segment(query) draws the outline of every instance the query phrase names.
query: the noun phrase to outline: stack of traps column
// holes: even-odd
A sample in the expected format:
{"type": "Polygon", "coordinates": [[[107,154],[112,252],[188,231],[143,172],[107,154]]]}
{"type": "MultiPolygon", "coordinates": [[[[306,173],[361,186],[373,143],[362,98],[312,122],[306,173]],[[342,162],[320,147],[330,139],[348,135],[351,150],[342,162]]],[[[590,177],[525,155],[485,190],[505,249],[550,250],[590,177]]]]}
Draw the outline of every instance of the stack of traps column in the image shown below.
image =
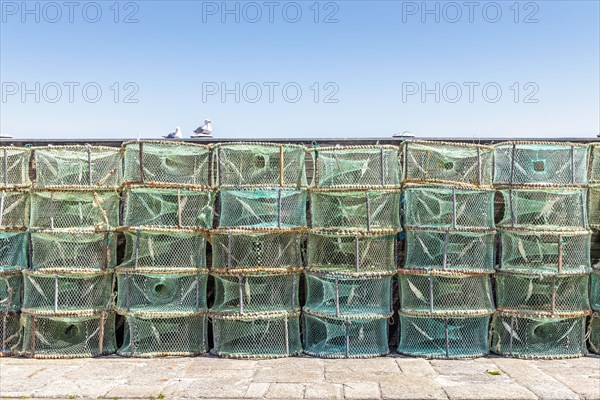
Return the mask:
{"type": "Polygon", "coordinates": [[[588,197],[589,211],[588,215],[589,219],[589,225],[593,232],[593,236],[595,247],[595,254],[592,255],[592,268],[590,290],[591,307],[594,313],[590,316],[589,329],[589,350],[600,355],[600,143],[591,143],[589,181],[589,193],[588,197]]]}
{"type": "Polygon", "coordinates": [[[212,225],[214,196],[210,186],[210,150],[208,146],[168,141],[138,141],[123,143],[124,156],[123,217],[120,229],[125,237],[125,251],[123,260],[116,271],[118,290],[116,309],[125,322],[123,343],[117,351],[119,355],[133,357],[188,356],[208,352],[207,317],[207,234],[212,225]]]}
{"type": "Polygon", "coordinates": [[[400,295],[400,332],[399,353],[418,357],[451,359],[483,356],[488,353],[488,331],[489,319],[494,310],[490,277],[494,271],[495,230],[494,225],[494,192],[492,187],[493,148],[477,145],[437,142],[407,142],[403,147],[404,171],[404,228],[406,236],[405,264],[398,271],[400,295]]]}
{"type": "Polygon", "coordinates": [[[29,269],[23,272],[24,287],[23,308],[21,323],[24,327],[23,354],[30,357],[43,358],[63,358],[90,357],[113,353],[116,347],[115,330],[115,316],[113,310],[113,270],[116,263],[116,236],[114,231],[118,225],[119,211],[119,198],[118,189],[121,179],[121,154],[118,148],[84,145],[71,146],[53,146],[33,148],[35,179],[31,196],[29,254],[29,269]]]}
{"type": "Polygon", "coordinates": [[[399,214],[400,196],[399,148],[394,146],[351,146],[351,147],[314,148],[314,179],[310,193],[311,218],[312,222],[308,240],[308,263],[306,275],[306,302],[303,310],[304,328],[304,352],[310,355],[327,358],[360,358],[380,356],[389,353],[388,338],[388,321],[392,314],[391,295],[391,280],[396,268],[396,237],[400,228],[399,214]]]}
{"type": "Polygon", "coordinates": [[[306,177],[305,166],[306,150],[303,146],[263,143],[217,144],[213,150],[214,184],[219,190],[220,207],[218,228],[211,232],[212,258],[211,274],[215,283],[215,299],[210,311],[213,326],[214,346],[212,352],[218,356],[236,358],[269,358],[290,356],[301,353],[299,289],[303,267],[302,250],[306,226],[306,177]]]}
{"type": "Polygon", "coordinates": [[[588,175],[588,146],[568,143],[550,143],[515,142],[498,144],[495,150],[495,166],[494,183],[502,200],[503,214],[498,224],[501,251],[496,280],[497,311],[492,324],[492,351],[502,355],[523,358],[550,358],[575,357],[587,354],[586,343],[586,316],[590,314],[588,283],[590,271],[590,232],[588,228],[587,189],[588,175]]]}

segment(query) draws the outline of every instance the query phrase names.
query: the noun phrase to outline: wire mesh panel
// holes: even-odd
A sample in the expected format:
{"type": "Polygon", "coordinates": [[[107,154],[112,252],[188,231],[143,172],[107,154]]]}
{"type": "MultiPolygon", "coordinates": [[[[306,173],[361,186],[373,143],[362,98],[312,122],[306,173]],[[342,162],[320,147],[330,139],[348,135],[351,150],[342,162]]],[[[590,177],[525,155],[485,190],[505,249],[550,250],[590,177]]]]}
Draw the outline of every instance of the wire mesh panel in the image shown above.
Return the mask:
{"type": "Polygon", "coordinates": [[[405,211],[404,215],[406,227],[467,229],[472,228],[494,228],[494,191],[492,190],[450,188],[438,186],[416,186],[412,185],[405,187],[404,193],[405,211]]]}
{"type": "Polygon", "coordinates": [[[336,192],[328,191],[311,191],[311,220],[313,228],[364,229],[368,230],[389,229],[396,229],[400,227],[400,190],[375,191],[363,190],[336,192]]]}
{"type": "Polygon", "coordinates": [[[397,351],[402,354],[433,359],[453,359],[472,358],[484,356],[489,353],[488,337],[489,315],[450,316],[414,315],[400,312],[400,339],[397,351]]]}
{"type": "Polygon", "coordinates": [[[29,224],[30,206],[30,193],[24,190],[14,189],[5,189],[0,191],[0,229],[4,230],[13,229],[21,229],[27,227],[29,224]]]}
{"type": "Polygon", "coordinates": [[[124,338],[122,346],[117,350],[117,354],[127,357],[140,357],[185,356],[199,355],[208,351],[207,316],[203,311],[199,313],[177,313],[161,315],[142,313],[125,314],[124,338]]]}
{"type": "Polygon", "coordinates": [[[531,315],[502,313],[497,312],[492,321],[491,351],[500,355],[519,358],[540,359],[570,358],[587,355],[586,340],[586,315],[581,316],[561,317],[539,317],[531,315]]]}
{"type": "MultiPolygon", "coordinates": [[[[589,198],[588,202],[589,208],[588,216],[589,220],[589,226],[595,229],[600,230],[600,184],[596,185],[590,185],[589,190],[589,198]]],[[[600,164],[600,161],[597,162],[600,164]]],[[[600,165],[597,167],[600,168],[600,165]]],[[[600,154],[598,157],[600,158],[600,154]]]]}
{"type": "Polygon", "coordinates": [[[304,339],[304,352],[309,355],[324,358],[365,358],[381,356],[389,353],[388,338],[388,319],[390,315],[377,318],[343,318],[327,317],[323,315],[315,315],[308,312],[303,312],[305,334],[304,339]]]}
{"type": "Polygon", "coordinates": [[[588,151],[587,144],[540,142],[516,142],[512,143],[503,143],[496,146],[494,157],[495,166],[494,171],[494,184],[501,186],[511,185],[524,186],[579,186],[586,185],[588,181],[588,151]]]}
{"type": "Polygon", "coordinates": [[[303,146],[287,144],[260,143],[222,143],[216,144],[213,150],[213,159],[215,166],[213,177],[215,186],[232,188],[251,187],[259,188],[268,187],[291,187],[298,188],[307,186],[305,167],[306,150],[303,146]]]}
{"type": "Polygon", "coordinates": [[[592,310],[600,312],[600,270],[594,270],[590,276],[590,303],[592,310]]]}
{"type": "Polygon", "coordinates": [[[0,186],[5,188],[10,187],[27,187],[31,185],[29,174],[30,150],[26,148],[22,148],[11,146],[0,147],[0,158],[2,161],[2,167],[0,167],[0,186]]]}
{"type": "Polygon", "coordinates": [[[36,178],[34,187],[41,188],[76,187],[106,187],[115,188],[120,185],[122,176],[121,165],[121,152],[119,148],[85,145],[70,145],[68,146],[57,146],[37,147],[33,148],[34,152],[36,178]]]}
{"type": "Polygon", "coordinates": [[[232,358],[276,358],[296,355],[302,352],[302,347],[300,337],[300,322],[299,318],[300,312],[266,314],[260,317],[222,314],[210,314],[212,319],[214,336],[214,348],[210,351],[215,355],[232,358]]]}
{"type": "Polygon", "coordinates": [[[213,220],[213,204],[214,198],[213,193],[209,190],[170,188],[160,188],[141,186],[133,186],[124,190],[124,210],[123,225],[129,227],[183,228],[188,229],[211,229],[213,220]]]}
{"type": "Polygon", "coordinates": [[[25,232],[0,232],[0,271],[15,270],[19,270],[27,268],[28,264],[28,234],[25,232]]]}
{"type": "Polygon", "coordinates": [[[152,185],[164,185],[177,186],[181,185],[200,186],[207,186],[211,184],[209,175],[210,163],[209,155],[210,151],[209,146],[190,143],[166,141],[134,141],[123,143],[124,153],[124,176],[123,181],[128,184],[137,183],[152,185]]]}
{"type": "Polygon", "coordinates": [[[114,353],[116,349],[115,326],[115,314],[111,312],[102,312],[91,314],[85,314],[78,316],[43,316],[32,314],[21,314],[21,324],[24,328],[22,356],[38,358],[72,358],[95,357],[114,353]]]}
{"type": "Polygon", "coordinates": [[[428,182],[453,183],[480,186],[487,186],[492,184],[493,152],[493,147],[464,143],[435,142],[419,141],[412,141],[404,143],[404,181],[422,183],[428,182]]]}
{"type": "Polygon", "coordinates": [[[600,313],[595,313],[591,316],[588,328],[589,344],[589,350],[594,353],[600,354],[600,313]]]}
{"type": "Polygon", "coordinates": [[[12,271],[0,271],[0,313],[4,312],[19,311],[21,306],[21,288],[23,279],[20,271],[10,270],[12,271]]]}
{"type": "Polygon", "coordinates": [[[0,358],[12,356],[18,353],[22,347],[22,334],[23,334],[20,323],[20,314],[12,312],[2,312],[0,315],[0,358]]]}
{"type": "Polygon", "coordinates": [[[590,176],[589,183],[600,183],[600,141],[595,143],[590,143],[591,152],[590,172],[590,176]]]}
{"type": "Polygon", "coordinates": [[[307,196],[305,190],[267,189],[255,189],[253,190],[221,190],[220,195],[221,205],[219,227],[248,228],[287,228],[306,227],[306,206],[307,196]]]}
{"type": "Polygon", "coordinates": [[[373,146],[355,146],[315,148],[312,152],[315,158],[315,174],[312,186],[320,188],[353,188],[398,187],[401,182],[401,174],[398,155],[399,147],[388,145],[375,145],[373,146]]]}

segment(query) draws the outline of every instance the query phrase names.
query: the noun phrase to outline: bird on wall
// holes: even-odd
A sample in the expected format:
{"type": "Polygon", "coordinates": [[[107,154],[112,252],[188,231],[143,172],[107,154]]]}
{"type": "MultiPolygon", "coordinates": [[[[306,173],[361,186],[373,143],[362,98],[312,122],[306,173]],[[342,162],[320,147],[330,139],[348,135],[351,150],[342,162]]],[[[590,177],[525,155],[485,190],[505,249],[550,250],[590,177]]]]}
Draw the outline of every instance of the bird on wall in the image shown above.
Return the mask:
{"type": "Polygon", "coordinates": [[[180,127],[176,127],[176,131],[168,134],[169,135],[162,136],[163,138],[170,139],[175,139],[175,138],[179,139],[183,138],[183,136],[180,127]]]}
{"type": "Polygon", "coordinates": [[[212,137],[212,124],[211,126],[212,121],[211,120],[207,118],[204,122],[205,123],[194,131],[194,132],[191,136],[192,138],[207,137],[212,137]]]}

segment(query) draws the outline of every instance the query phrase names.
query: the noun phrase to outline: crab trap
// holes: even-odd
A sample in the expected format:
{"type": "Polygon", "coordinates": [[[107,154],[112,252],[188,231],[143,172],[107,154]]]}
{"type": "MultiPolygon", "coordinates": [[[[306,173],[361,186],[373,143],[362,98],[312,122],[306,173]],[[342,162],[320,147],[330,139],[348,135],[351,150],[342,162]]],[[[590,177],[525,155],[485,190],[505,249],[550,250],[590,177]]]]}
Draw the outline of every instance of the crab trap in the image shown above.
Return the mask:
{"type": "Polygon", "coordinates": [[[304,352],[309,355],[324,358],[367,358],[385,355],[389,353],[388,338],[388,321],[391,314],[374,318],[366,318],[361,316],[336,318],[332,316],[318,315],[305,311],[303,315],[304,323],[304,352]]]}
{"type": "Polygon", "coordinates": [[[211,190],[172,188],[160,188],[145,186],[131,186],[123,191],[124,212],[122,225],[126,227],[194,229],[211,229],[213,220],[213,206],[214,196],[211,190]]]}
{"type": "Polygon", "coordinates": [[[0,271],[15,270],[20,270],[28,268],[28,234],[25,232],[0,232],[0,271]]]}
{"type": "Polygon", "coordinates": [[[166,356],[193,356],[208,352],[207,317],[206,312],[167,313],[130,313],[124,314],[124,338],[123,343],[117,352],[120,356],[129,357],[144,357],[148,358],[166,356]]]}
{"type": "Polygon", "coordinates": [[[585,186],[588,182],[588,144],[541,142],[508,142],[500,144],[495,147],[494,164],[494,184],[498,186],[556,186],[567,187],[585,186]]]}
{"type": "Polygon", "coordinates": [[[590,169],[590,176],[589,183],[600,183],[600,142],[590,144],[591,151],[590,169]]]}
{"type": "Polygon", "coordinates": [[[373,273],[392,272],[396,271],[396,241],[397,231],[392,230],[375,233],[371,233],[356,231],[328,231],[310,230],[308,237],[308,248],[307,252],[308,258],[307,268],[312,271],[335,272],[373,273]]]}
{"type": "MultiPolygon", "coordinates": [[[[588,214],[589,222],[589,226],[594,229],[600,230],[600,184],[589,185],[589,197],[588,201],[589,209],[588,214]]],[[[600,168],[600,165],[597,167],[600,168]]],[[[600,154],[598,157],[600,158],[600,154]]],[[[600,160],[598,163],[600,164],[600,160]]]]}
{"type": "Polygon", "coordinates": [[[212,320],[214,339],[214,348],[210,351],[217,356],[231,358],[261,359],[287,357],[302,353],[302,347],[300,337],[300,311],[289,312],[266,313],[259,316],[255,315],[248,315],[215,313],[211,311],[209,315],[212,320]]]}
{"type": "Polygon", "coordinates": [[[20,323],[20,314],[13,312],[0,312],[0,358],[13,356],[19,353],[22,347],[22,331],[20,323]]]}
{"type": "Polygon", "coordinates": [[[211,231],[212,257],[212,271],[217,272],[227,271],[232,272],[250,272],[273,271],[285,272],[303,267],[303,259],[302,246],[305,236],[304,232],[287,230],[281,231],[274,230],[256,231],[232,229],[219,229],[211,231]]]}
{"type": "Polygon", "coordinates": [[[24,189],[4,189],[0,191],[0,229],[5,230],[13,230],[23,229],[29,225],[30,205],[30,193],[24,189]]]}
{"type": "Polygon", "coordinates": [[[35,358],[74,358],[95,357],[114,353],[116,349],[115,326],[115,313],[99,312],[65,316],[40,315],[25,313],[21,314],[21,324],[24,329],[22,355],[35,358]]]}
{"type": "Polygon", "coordinates": [[[485,312],[477,314],[444,316],[440,315],[415,314],[400,312],[400,339],[397,351],[401,354],[432,359],[457,359],[472,358],[484,356],[489,353],[488,332],[490,314],[485,312]]]}
{"type": "Polygon", "coordinates": [[[532,359],[546,359],[569,358],[584,356],[588,354],[586,343],[586,314],[578,313],[570,315],[549,317],[532,314],[526,314],[497,312],[492,319],[491,351],[497,354],[509,357],[532,359]]]}
{"type": "Polygon", "coordinates": [[[123,143],[124,155],[124,173],[123,180],[125,184],[141,184],[161,186],[210,186],[210,146],[182,142],[162,141],[132,141],[123,143]]]}
{"type": "Polygon", "coordinates": [[[115,188],[120,187],[122,175],[122,162],[120,149],[111,147],[84,145],[70,145],[66,146],[55,146],[33,147],[36,177],[34,185],[37,189],[94,187],[115,188]]]}
{"type": "Polygon", "coordinates": [[[22,291],[21,288],[23,280],[22,278],[21,271],[17,270],[0,271],[0,313],[19,311],[21,307],[21,295],[22,291]]]}
{"type": "Polygon", "coordinates": [[[223,188],[235,188],[252,187],[256,188],[271,187],[284,187],[299,188],[308,186],[305,169],[305,162],[307,151],[304,146],[289,144],[258,143],[219,143],[214,146],[212,156],[214,165],[213,176],[213,185],[223,188]]]}
{"type": "Polygon", "coordinates": [[[400,225],[400,200],[401,194],[399,188],[379,191],[362,190],[344,191],[311,191],[310,198],[312,228],[319,228],[362,229],[368,231],[386,229],[398,229],[400,225]]]}
{"type": "Polygon", "coordinates": [[[473,189],[454,187],[407,185],[404,190],[404,227],[432,228],[437,229],[453,229],[494,228],[494,198],[495,192],[491,190],[473,189]]]}
{"type": "Polygon", "coordinates": [[[600,312],[600,270],[594,270],[590,275],[590,303],[592,310],[600,312]]]}
{"type": "Polygon", "coordinates": [[[588,327],[588,334],[589,350],[594,353],[600,354],[600,313],[593,313],[590,318],[590,321],[588,327]]]}
{"type": "Polygon", "coordinates": [[[446,183],[478,186],[489,186],[492,182],[493,154],[493,147],[464,143],[415,141],[405,142],[403,150],[404,168],[404,182],[425,183],[446,183]]]}
{"type": "Polygon", "coordinates": [[[281,189],[246,189],[242,190],[220,190],[220,212],[219,227],[246,228],[258,228],[287,229],[307,226],[306,211],[307,194],[305,190],[281,189]]]}
{"type": "Polygon", "coordinates": [[[318,188],[379,188],[398,187],[401,182],[401,175],[399,161],[399,148],[391,145],[375,145],[368,146],[325,147],[321,148],[317,147],[312,150],[315,162],[314,167],[314,178],[312,186],[318,188]]]}
{"type": "Polygon", "coordinates": [[[11,146],[6,147],[0,147],[0,157],[2,160],[3,165],[0,169],[0,186],[4,188],[29,187],[31,183],[29,175],[30,150],[26,148],[22,148],[11,146]]]}

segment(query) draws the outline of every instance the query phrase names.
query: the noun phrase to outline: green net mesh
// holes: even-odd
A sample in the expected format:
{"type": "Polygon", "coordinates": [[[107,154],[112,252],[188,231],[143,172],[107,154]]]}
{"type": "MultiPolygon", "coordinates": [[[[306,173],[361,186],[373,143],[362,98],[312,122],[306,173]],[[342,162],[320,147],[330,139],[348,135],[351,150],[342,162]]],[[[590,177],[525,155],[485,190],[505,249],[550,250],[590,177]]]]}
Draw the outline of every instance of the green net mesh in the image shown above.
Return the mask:
{"type": "Polygon", "coordinates": [[[495,353],[505,356],[520,358],[539,359],[568,358],[587,355],[586,340],[586,316],[568,317],[539,317],[527,315],[503,313],[497,312],[492,321],[491,350],[495,353]]]}
{"type": "Polygon", "coordinates": [[[404,196],[405,207],[404,209],[405,227],[434,228],[459,228],[463,229],[474,228],[494,228],[494,190],[481,190],[428,186],[412,186],[405,187],[404,196]]]}
{"type": "Polygon", "coordinates": [[[222,314],[211,314],[214,337],[214,347],[211,352],[221,357],[238,358],[276,358],[296,355],[302,352],[302,347],[300,337],[300,311],[290,313],[267,314],[259,317],[255,316],[228,315],[222,314]]]}
{"type": "Polygon", "coordinates": [[[493,147],[462,143],[436,142],[415,142],[406,142],[403,149],[404,165],[404,182],[415,182],[422,183],[427,182],[454,183],[479,186],[487,186],[492,184],[493,152],[493,147]]]}
{"type": "Polygon", "coordinates": [[[0,191],[0,229],[4,230],[9,229],[21,229],[28,226],[29,222],[30,206],[30,198],[29,193],[23,190],[8,189],[0,191]]]}
{"type": "Polygon", "coordinates": [[[24,232],[0,232],[0,271],[13,270],[20,270],[28,267],[28,234],[24,232]]]}
{"type": "MultiPolygon", "coordinates": [[[[590,185],[589,192],[589,210],[588,214],[589,222],[589,226],[595,229],[600,230],[600,185],[590,185]]],[[[598,157],[600,158],[600,154],[598,157]]]]}
{"type": "Polygon", "coordinates": [[[139,141],[137,142],[127,142],[123,144],[124,152],[124,183],[131,183],[154,184],[161,185],[165,184],[172,185],[210,186],[209,173],[209,156],[210,150],[208,146],[182,142],[152,141],[139,141]]]}
{"type": "Polygon", "coordinates": [[[399,147],[387,145],[375,145],[373,146],[355,146],[318,148],[314,149],[315,165],[314,178],[312,186],[322,188],[395,187],[400,185],[401,177],[399,165],[399,147]]]}
{"type": "Polygon", "coordinates": [[[592,310],[600,312],[600,270],[594,270],[590,276],[590,303],[592,310]]]}
{"type": "Polygon", "coordinates": [[[589,183],[600,183],[600,142],[595,143],[590,143],[591,153],[590,172],[590,176],[589,183]]]}
{"type": "Polygon", "coordinates": [[[495,164],[494,173],[494,185],[543,185],[548,186],[583,185],[587,184],[588,166],[588,149],[586,144],[554,143],[549,142],[531,143],[504,143],[496,146],[494,160],[495,164]]]}
{"type": "Polygon", "coordinates": [[[182,228],[189,229],[211,229],[213,220],[213,205],[214,197],[212,192],[208,190],[176,189],[133,186],[124,191],[124,208],[123,225],[130,227],[182,228]]]}
{"type": "Polygon", "coordinates": [[[589,350],[594,353],[600,354],[600,313],[595,313],[591,316],[588,328],[589,342],[589,350]]]}
{"type": "Polygon", "coordinates": [[[0,271],[0,313],[4,312],[19,311],[21,306],[21,296],[22,276],[20,271],[10,270],[12,271],[0,271]]]}
{"type": "Polygon", "coordinates": [[[29,174],[30,150],[25,148],[11,147],[0,147],[0,156],[3,164],[0,168],[0,186],[5,187],[27,187],[31,185],[29,174]]]}
{"type": "Polygon", "coordinates": [[[117,188],[121,182],[121,153],[119,148],[114,148],[101,146],[79,145],[71,145],[69,146],[50,146],[34,148],[35,170],[36,175],[35,188],[79,187],[83,186],[92,187],[106,187],[117,188]]]}
{"type": "Polygon", "coordinates": [[[0,315],[0,357],[7,357],[15,355],[21,350],[22,344],[22,330],[20,324],[20,314],[12,312],[1,312],[0,315]]]}
{"type": "Polygon", "coordinates": [[[374,191],[356,191],[333,192],[329,191],[312,191],[310,197],[312,228],[319,228],[364,229],[368,230],[389,229],[397,229],[400,225],[400,190],[374,191]]]}
{"type": "Polygon", "coordinates": [[[400,312],[400,339],[397,351],[402,354],[433,359],[456,359],[480,357],[485,355],[489,352],[488,338],[489,315],[450,316],[414,315],[400,312]]]}
{"type": "Polygon", "coordinates": [[[376,318],[363,318],[359,316],[355,319],[328,317],[321,315],[314,315],[308,312],[303,312],[304,324],[304,353],[314,356],[325,358],[364,358],[381,356],[389,353],[388,338],[388,316],[376,318]]]}
{"type": "Polygon", "coordinates": [[[303,146],[288,144],[254,143],[218,143],[213,150],[213,160],[215,164],[214,186],[238,188],[245,187],[291,187],[298,188],[307,186],[305,167],[306,150],[303,146]]]}

